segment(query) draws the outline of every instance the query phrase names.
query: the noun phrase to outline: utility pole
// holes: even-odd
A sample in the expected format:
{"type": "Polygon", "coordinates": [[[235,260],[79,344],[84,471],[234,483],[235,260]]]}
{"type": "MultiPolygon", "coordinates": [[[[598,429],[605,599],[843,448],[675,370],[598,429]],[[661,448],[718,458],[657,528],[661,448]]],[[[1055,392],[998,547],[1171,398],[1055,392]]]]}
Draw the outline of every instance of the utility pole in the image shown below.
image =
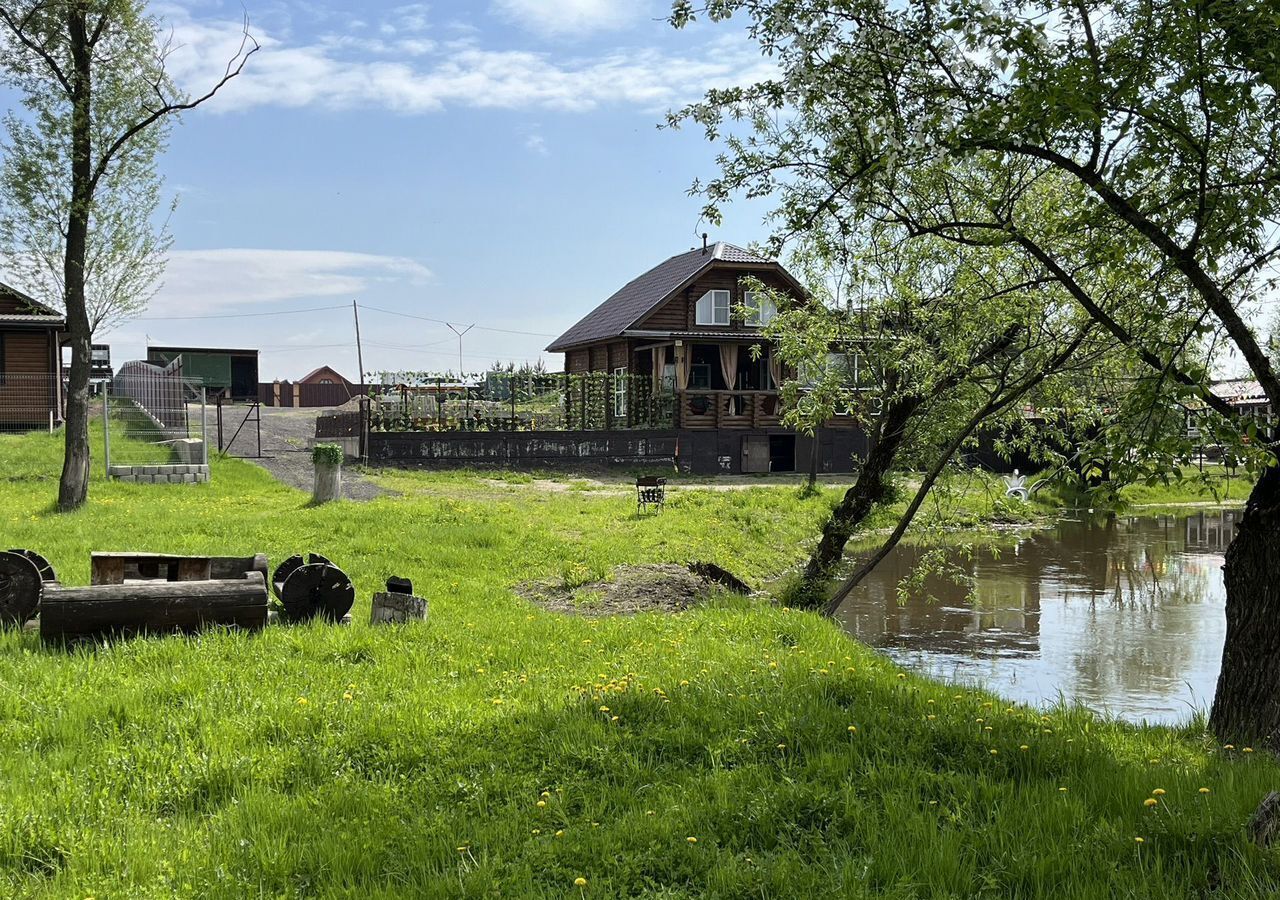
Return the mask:
{"type": "Polygon", "coordinates": [[[365,375],[363,365],[360,331],[357,302],[353,299],[353,312],[355,327],[356,346],[359,370],[358,373],[357,385],[363,388],[365,375]]]}
{"type": "Polygon", "coordinates": [[[451,323],[446,323],[449,328],[458,336],[459,350],[459,381],[462,381],[464,376],[463,365],[463,336],[475,326],[473,323],[460,331],[451,323]]]}

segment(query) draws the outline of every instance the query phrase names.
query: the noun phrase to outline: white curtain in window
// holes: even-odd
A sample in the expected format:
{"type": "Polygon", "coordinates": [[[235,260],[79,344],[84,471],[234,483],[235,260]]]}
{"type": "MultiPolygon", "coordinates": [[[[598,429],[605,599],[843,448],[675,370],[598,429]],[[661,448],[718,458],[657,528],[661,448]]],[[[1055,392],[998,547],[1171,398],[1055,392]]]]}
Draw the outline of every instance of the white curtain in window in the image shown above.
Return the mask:
{"type": "Polygon", "coordinates": [[[738,367],[739,351],[739,344],[721,344],[719,348],[722,373],[726,386],[730,391],[735,388],[738,367]]]}
{"type": "Polygon", "coordinates": [[[770,348],[768,352],[768,368],[773,390],[780,390],[782,381],[782,369],[781,362],[774,348],[770,348]]]}
{"type": "Polygon", "coordinates": [[[666,353],[667,349],[665,345],[653,348],[652,353],[653,364],[652,367],[652,392],[655,396],[660,395],[662,391],[663,373],[666,363],[666,353]]]}
{"type": "Polygon", "coordinates": [[[687,344],[676,348],[676,384],[677,390],[682,392],[687,390],[692,364],[692,347],[687,344]]]}

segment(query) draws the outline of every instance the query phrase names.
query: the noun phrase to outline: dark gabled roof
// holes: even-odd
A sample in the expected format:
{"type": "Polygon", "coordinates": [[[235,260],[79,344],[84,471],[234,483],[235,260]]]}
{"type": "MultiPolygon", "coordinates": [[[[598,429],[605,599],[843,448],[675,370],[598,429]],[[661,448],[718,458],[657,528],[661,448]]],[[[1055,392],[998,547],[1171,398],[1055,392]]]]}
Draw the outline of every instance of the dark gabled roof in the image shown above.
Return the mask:
{"type": "Polygon", "coordinates": [[[0,296],[7,295],[17,300],[20,306],[28,307],[30,312],[4,314],[1,318],[8,322],[24,324],[42,324],[52,326],[65,326],[65,317],[55,310],[37,301],[28,295],[0,281],[0,296]]]}
{"type": "Polygon", "coordinates": [[[705,249],[697,248],[670,258],[631,281],[594,309],[546,348],[548,352],[558,352],[581,344],[618,337],[671,297],[674,293],[718,263],[733,263],[755,265],[778,265],[775,261],[730,244],[719,242],[705,249]]]}

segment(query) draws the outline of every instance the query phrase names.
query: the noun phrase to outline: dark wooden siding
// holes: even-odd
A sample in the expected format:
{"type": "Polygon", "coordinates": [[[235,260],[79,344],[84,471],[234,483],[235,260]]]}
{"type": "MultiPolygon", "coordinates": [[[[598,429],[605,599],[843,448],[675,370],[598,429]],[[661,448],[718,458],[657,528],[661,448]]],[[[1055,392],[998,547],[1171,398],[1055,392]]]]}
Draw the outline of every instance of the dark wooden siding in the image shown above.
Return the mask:
{"type": "Polygon", "coordinates": [[[0,373],[4,376],[0,381],[0,426],[9,425],[39,426],[47,423],[49,415],[55,404],[55,392],[51,337],[49,332],[12,332],[0,332],[0,373]]]}
{"type": "MultiPolygon", "coordinates": [[[[743,291],[740,280],[749,275],[756,275],[769,287],[795,295],[786,281],[771,270],[730,269],[726,268],[712,271],[650,314],[637,327],[641,330],[668,331],[704,331],[711,332],[722,330],[725,326],[696,326],[696,301],[709,290],[730,290],[734,306],[741,304],[743,291]]],[[[743,327],[741,320],[735,315],[731,321],[730,329],[738,330],[743,327]]]]}
{"type": "Polygon", "coordinates": [[[626,342],[618,342],[608,346],[608,367],[611,372],[615,369],[620,368],[629,368],[630,364],[630,358],[629,347],[626,342]]]}
{"type": "Polygon", "coordinates": [[[566,354],[566,372],[573,374],[580,374],[589,371],[589,352],[585,349],[570,350],[566,354]]]}
{"type": "Polygon", "coordinates": [[[608,359],[608,350],[606,344],[598,344],[590,347],[590,359],[589,370],[593,372],[602,372],[607,369],[608,359]]]}

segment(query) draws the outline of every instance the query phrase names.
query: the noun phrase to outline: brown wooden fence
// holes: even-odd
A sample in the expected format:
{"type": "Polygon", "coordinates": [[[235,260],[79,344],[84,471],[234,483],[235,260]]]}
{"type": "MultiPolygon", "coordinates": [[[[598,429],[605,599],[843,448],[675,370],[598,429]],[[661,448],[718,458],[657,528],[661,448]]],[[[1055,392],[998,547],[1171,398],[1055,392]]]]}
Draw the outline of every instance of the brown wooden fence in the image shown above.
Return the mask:
{"type": "Polygon", "coordinates": [[[259,384],[259,400],[263,406],[312,408],[321,407],[339,407],[354,398],[367,396],[369,388],[365,385],[343,384],[307,384],[279,381],[259,384]]]}

